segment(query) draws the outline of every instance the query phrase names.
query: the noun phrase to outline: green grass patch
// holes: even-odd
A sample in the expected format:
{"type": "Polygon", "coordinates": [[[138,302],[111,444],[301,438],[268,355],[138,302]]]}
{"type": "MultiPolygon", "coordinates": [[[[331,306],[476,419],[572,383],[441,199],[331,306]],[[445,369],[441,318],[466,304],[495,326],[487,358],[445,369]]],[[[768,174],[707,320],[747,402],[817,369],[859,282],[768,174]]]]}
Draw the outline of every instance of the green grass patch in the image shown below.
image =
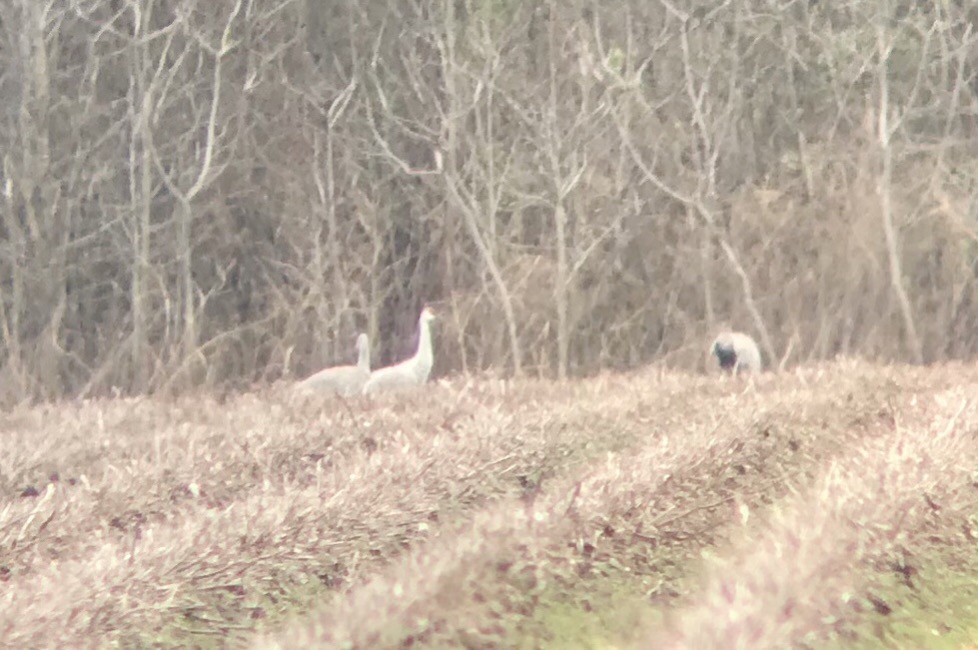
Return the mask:
{"type": "Polygon", "coordinates": [[[533,616],[520,622],[510,639],[514,647],[523,649],[538,648],[546,650],[606,650],[635,647],[651,624],[662,617],[647,597],[647,581],[634,576],[619,576],[587,580],[585,589],[570,591],[554,589],[546,592],[538,602],[533,616]]]}
{"type": "Polygon", "coordinates": [[[854,605],[863,611],[854,625],[844,624],[830,641],[822,647],[831,650],[843,648],[861,650],[880,648],[907,648],[941,650],[966,647],[978,647],[978,548],[972,543],[968,548],[951,545],[931,549],[924,555],[919,555],[903,567],[877,576],[872,587],[864,593],[854,605]]]}

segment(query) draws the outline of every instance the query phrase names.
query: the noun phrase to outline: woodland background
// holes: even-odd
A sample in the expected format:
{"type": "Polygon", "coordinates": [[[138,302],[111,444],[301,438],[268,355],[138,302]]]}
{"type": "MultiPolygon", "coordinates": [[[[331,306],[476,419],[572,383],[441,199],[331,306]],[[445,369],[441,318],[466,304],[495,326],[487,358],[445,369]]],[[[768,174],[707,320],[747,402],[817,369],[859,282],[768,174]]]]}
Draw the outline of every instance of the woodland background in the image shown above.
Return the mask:
{"type": "Polygon", "coordinates": [[[352,357],[356,332],[370,333],[375,366],[411,353],[419,308],[429,302],[438,310],[435,373],[492,371],[566,377],[657,362],[694,369],[702,364],[705,339],[723,321],[755,335],[769,364],[790,364],[845,354],[918,363],[978,357],[978,45],[978,5],[968,0],[692,0],[521,0],[4,0],[0,13],[0,401],[109,393],[234,388],[303,374],[352,357]]]}

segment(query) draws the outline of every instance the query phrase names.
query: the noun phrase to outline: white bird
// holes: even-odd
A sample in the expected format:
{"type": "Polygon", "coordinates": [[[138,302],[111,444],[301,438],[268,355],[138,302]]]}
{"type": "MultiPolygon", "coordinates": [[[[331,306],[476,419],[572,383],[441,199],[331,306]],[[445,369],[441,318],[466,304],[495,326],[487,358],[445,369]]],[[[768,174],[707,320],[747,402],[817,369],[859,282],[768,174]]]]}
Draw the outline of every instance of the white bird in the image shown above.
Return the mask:
{"type": "Polygon", "coordinates": [[[347,396],[359,394],[370,375],[370,357],[369,340],[366,333],[359,333],[356,342],[356,348],[358,352],[358,365],[346,365],[327,368],[312,375],[299,383],[298,387],[303,390],[320,394],[336,394],[347,396]]]}
{"type": "Polygon", "coordinates": [[[720,369],[736,375],[742,373],[756,374],[760,372],[762,368],[761,356],[756,342],[749,336],[740,332],[727,331],[722,333],[715,339],[711,348],[711,353],[716,356],[720,369]]]}
{"type": "Polygon", "coordinates": [[[426,383],[433,365],[433,350],[431,340],[430,324],[435,318],[434,312],[426,306],[421,313],[419,320],[419,337],[417,351],[412,357],[397,364],[382,368],[372,372],[369,379],[363,387],[363,394],[372,394],[384,392],[392,392],[426,383]]]}

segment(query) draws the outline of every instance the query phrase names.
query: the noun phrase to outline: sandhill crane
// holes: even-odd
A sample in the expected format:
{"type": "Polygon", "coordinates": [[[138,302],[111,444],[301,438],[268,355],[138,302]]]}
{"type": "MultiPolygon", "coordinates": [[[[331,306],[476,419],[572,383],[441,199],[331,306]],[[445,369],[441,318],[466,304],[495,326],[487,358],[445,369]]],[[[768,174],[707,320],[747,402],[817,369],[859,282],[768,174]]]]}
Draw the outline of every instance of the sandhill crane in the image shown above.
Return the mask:
{"type": "Polygon", "coordinates": [[[419,337],[417,351],[412,357],[397,364],[379,369],[371,373],[370,378],[363,387],[363,393],[368,394],[399,391],[409,387],[422,385],[427,382],[433,363],[433,350],[431,341],[430,324],[436,318],[433,312],[426,306],[421,313],[419,320],[419,337]]]}
{"type": "Polygon", "coordinates": [[[711,348],[711,352],[716,358],[720,368],[725,371],[736,375],[742,373],[756,374],[762,370],[762,364],[759,349],[755,341],[749,336],[740,332],[732,332],[728,331],[722,333],[715,339],[711,348]]]}
{"type": "Polygon", "coordinates": [[[358,354],[358,365],[349,365],[326,368],[312,375],[299,383],[298,387],[304,391],[312,392],[320,394],[336,394],[347,396],[359,394],[370,375],[370,357],[369,340],[366,333],[359,333],[356,342],[356,347],[358,354]]]}

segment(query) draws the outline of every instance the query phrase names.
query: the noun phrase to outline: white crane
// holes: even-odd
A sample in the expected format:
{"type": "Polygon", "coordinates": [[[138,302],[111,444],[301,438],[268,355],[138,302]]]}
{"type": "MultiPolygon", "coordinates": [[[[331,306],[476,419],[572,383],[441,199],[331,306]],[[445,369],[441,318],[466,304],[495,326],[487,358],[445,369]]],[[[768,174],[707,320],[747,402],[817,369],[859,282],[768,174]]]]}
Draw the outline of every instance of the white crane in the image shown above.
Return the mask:
{"type": "Polygon", "coordinates": [[[366,333],[359,333],[356,342],[356,347],[358,354],[358,365],[346,365],[327,368],[312,375],[299,383],[298,387],[303,390],[320,394],[336,394],[347,396],[359,394],[370,375],[370,357],[369,340],[366,333]]]}
{"type": "Polygon", "coordinates": [[[392,392],[415,386],[420,386],[427,382],[433,363],[433,351],[431,339],[430,324],[435,319],[435,315],[430,308],[426,307],[422,310],[419,320],[419,337],[417,351],[412,357],[397,364],[382,368],[372,372],[369,379],[363,387],[363,394],[372,394],[384,392],[392,392]]]}
{"type": "Polygon", "coordinates": [[[711,348],[711,352],[716,358],[721,370],[737,375],[741,373],[755,374],[760,372],[762,368],[761,356],[756,342],[749,336],[740,332],[724,331],[715,339],[711,348]]]}

